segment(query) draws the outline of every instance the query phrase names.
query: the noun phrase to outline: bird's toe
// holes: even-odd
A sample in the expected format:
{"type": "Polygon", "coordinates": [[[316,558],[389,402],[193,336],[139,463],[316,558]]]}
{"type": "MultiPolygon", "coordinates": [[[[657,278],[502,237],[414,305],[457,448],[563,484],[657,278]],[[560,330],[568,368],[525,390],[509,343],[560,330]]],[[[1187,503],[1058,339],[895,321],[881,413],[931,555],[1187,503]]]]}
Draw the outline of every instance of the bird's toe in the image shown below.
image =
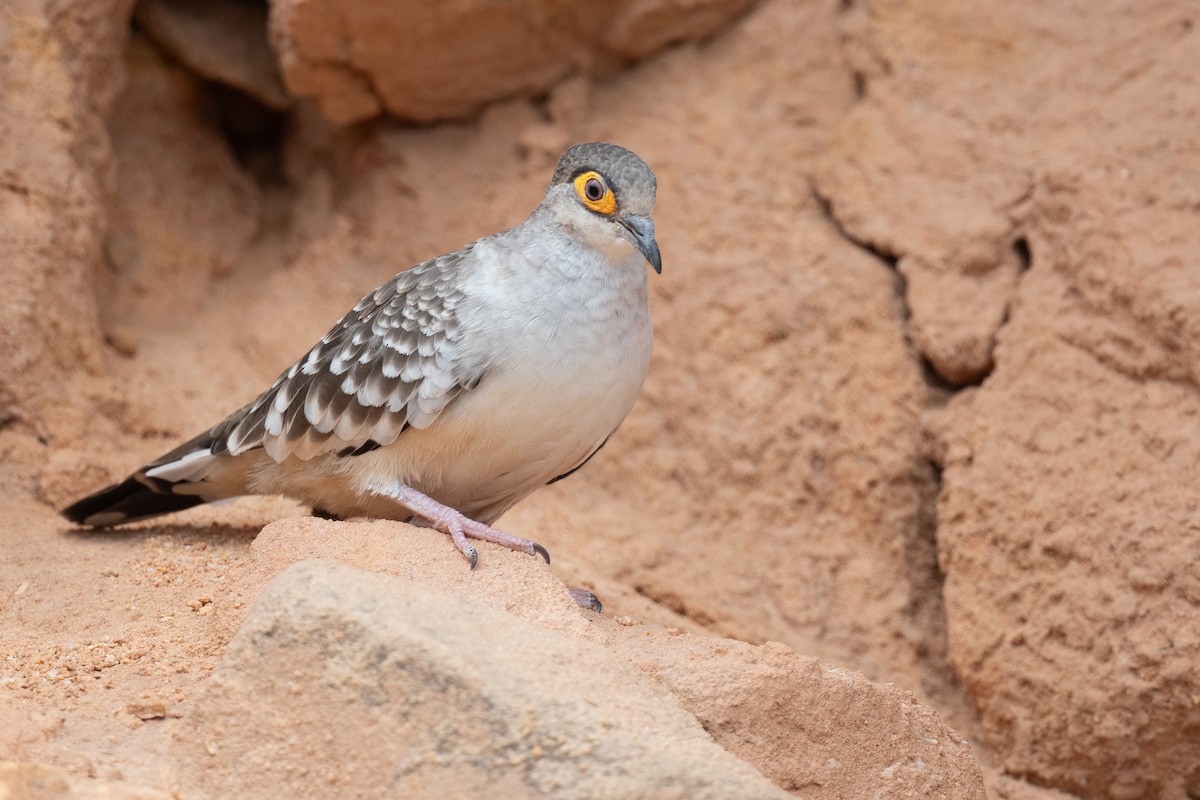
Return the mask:
{"type": "Polygon", "coordinates": [[[568,592],[572,599],[581,607],[592,611],[598,614],[602,613],[602,605],[598,597],[589,590],[581,588],[569,588],[568,592]]]}

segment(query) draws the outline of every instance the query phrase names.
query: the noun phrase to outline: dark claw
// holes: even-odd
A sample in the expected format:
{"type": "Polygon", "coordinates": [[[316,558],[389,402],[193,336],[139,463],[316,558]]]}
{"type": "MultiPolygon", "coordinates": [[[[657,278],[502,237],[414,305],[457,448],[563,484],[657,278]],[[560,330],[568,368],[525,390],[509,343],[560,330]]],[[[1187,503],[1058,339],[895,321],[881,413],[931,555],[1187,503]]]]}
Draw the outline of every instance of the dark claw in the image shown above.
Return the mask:
{"type": "Polygon", "coordinates": [[[547,564],[550,564],[550,556],[548,552],[544,547],[537,543],[532,543],[532,546],[534,553],[540,555],[544,559],[547,564]]]}
{"type": "Polygon", "coordinates": [[[472,547],[470,550],[468,557],[471,571],[477,567],[478,557],[477,550],[472,547]]]}
{"type": "Polygon", "coordinates": [[[602,604],[596,595],[588,590],[580,588],[569,588],[568,592],[577,605],[593,611],[599,615],[602,611],[602,604]]]}

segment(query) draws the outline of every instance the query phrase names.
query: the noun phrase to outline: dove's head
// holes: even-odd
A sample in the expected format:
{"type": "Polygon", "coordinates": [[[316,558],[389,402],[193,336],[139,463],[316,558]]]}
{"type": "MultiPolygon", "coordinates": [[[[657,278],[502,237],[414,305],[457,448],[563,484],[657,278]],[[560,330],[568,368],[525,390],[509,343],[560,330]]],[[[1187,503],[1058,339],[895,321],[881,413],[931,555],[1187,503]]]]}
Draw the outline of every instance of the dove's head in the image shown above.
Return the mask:
{"type": "Polygon", "coordinates": [[[655,202],[656,176],[642,159],[627,149],[607,143],[587,143],[573,146],[565,151],[558,163],[543,203],[563,223],[571,226],[587,240],[620,239],[632,244],[657,272],[661,272],[661,258],[651,217],[655,202]]]}

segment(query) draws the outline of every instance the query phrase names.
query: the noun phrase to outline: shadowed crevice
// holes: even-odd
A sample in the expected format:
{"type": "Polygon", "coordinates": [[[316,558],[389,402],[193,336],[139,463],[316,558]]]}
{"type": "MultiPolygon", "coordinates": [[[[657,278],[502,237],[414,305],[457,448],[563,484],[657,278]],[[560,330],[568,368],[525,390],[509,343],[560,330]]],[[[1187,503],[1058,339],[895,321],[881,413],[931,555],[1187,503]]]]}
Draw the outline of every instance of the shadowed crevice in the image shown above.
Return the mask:
{"type": "Polygon", "coordinates": [[[205,82],[206,96],[201,108],[226,141],[235,159],[259,185],[286,183],[283,166],[283,149],[288,126],[288,114],[271,108],[248,95],[215,82],[205,82]]]}
{"type": "Polygon", "coordinates": [[[1028,271],[1032,264],[1032,252],[1028,239],[1024,236],[1020,236],[1013,241],[1012,250],[1018,261],[1019,269],[1022,274],[1028,271]]]}
{"type": "MultiPolygon", "coordinates": [[[[836,215],[832,199],[820,193],[816,185],[811,185],[811,192],[821,214],[831,225],[840,236],[855,247],[869,254],[883,263],[891,269],[896,270],[900,256],[881,247],[853,235],[846,229],[836,215]]],[[[905,282],[901,274],[902,287],[905,282]]]]}
{"type": "Polygon", "coordinates": [[[911,583],[907,614],[926,635],[916,642],[917,654],[938,677],[937,684],[952,687],[959,683],[948,663],[947,623],[944,596],[945,576],[940,567],[938,556],[938,525],[937,504],[943,488],[943,470],[941,464],[930,458],[921,467],[927,473],[928,480],[915,510],[917,517],[914,535],[904,544],[904,559],[911,583]]]}
{"type": "Polygon", "coordinates": [[[267,3],[262,0],[140,0],[130,23],[133,31],[165,60],[194,79],[197,111],[224,137],[236,161],[261,185],[285,183],[281,156],[288,127],[290,99],[279,75],[269,40],[267,3]]]}
{"type": "MultiPolygon", "coordinates": [[[[965,698],[965,690],[948,660],[947,618],[944,594],[945,577],[939,566],[938,521],[937,507],[942,490],[942,465],[927,457],[920,457],[920,464],[914,464],[910,481],[922,474],[911,509],[916,518],[915,527],[902,541],[902,553],[910,594],[905,612],[914,629],[924,633],[914,639],[915,652],[923,666],[922,688],[931,697],[935,697],[943,707],[970,709],[970,703],[965,698]]],[[[902,331],[907,345],[914,356],[921,380],[928,389],[926,404],[928,408],[941,407],[962,389],[981,384],[986,375],[968,384],[953,384],[943,378],[917,344],[913,335],[912,313],[907,300],[907,280],[898,266],[901,255],[866,241],[850,233],[837,217],[833,200],[823,195],[814,185],[811,191],[821,213],[841,238],[858,249],[870,255],[892,270],[896,276],[894,288],[902,310],[902,331]]],[[[933,435],[927,430],[923,433],[927,440],[933,435]]]]}

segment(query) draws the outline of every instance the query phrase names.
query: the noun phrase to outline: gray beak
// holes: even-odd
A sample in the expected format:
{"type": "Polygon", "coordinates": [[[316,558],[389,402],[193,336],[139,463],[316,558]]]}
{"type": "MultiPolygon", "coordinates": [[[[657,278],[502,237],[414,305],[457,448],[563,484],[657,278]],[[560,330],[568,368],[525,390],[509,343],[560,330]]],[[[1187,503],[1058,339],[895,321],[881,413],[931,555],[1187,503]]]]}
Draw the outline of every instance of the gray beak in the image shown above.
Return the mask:
{"type": "Polygon", "coordinates": [[[657,273],[661,274],[662,266],[660,251],[656,240],[653,221],[648,217],[636,215],[630,215],[617,220],[628,233],[628,238],[644,256],[657,273]]]}

